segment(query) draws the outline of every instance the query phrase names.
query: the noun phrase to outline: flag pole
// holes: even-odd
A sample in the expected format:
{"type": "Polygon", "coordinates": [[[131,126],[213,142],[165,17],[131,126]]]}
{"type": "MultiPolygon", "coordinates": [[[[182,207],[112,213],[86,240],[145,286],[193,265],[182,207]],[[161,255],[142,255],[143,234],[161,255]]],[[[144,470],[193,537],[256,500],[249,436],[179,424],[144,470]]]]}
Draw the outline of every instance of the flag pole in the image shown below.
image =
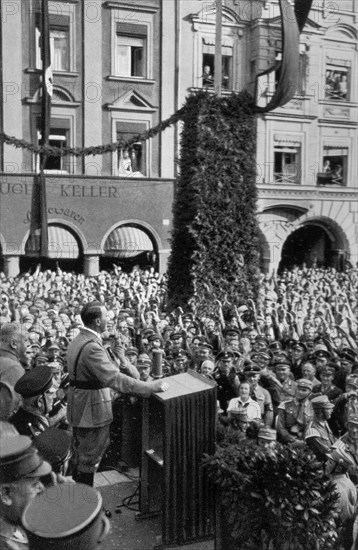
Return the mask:
{"type": "MultiPolygon", "coordinates": [[[[52,88],[53,82],[51,64],[50,39],[48,0],[41,0],[41,48],[42,70],[41,123],[41,145],[49,146],[50,125],[52,88]]],[[[44,172],[47,159],[47,153],[40,153],[39,194],[40,202],[39,206],[40,236],[40,254],[43,258],[48,256],[48,228],[47,211],[46,180],[44,172]]]]}
{"type": "Polygon", "coordinates": [[[215,39],[215,53],[214,76],[214,86],[215,92],[220,98],[222,90],[222,0],[216,0],[216,16],[215,39]]]}

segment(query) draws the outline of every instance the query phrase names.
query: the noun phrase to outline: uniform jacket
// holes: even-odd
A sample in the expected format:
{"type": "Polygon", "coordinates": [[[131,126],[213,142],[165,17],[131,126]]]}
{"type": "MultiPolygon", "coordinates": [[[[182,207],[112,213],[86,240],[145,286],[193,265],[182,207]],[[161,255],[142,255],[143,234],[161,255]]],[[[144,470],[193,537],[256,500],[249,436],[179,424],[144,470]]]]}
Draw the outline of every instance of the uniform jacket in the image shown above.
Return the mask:
{"type": "Polygon", "coordinates": [[[71,343],[67,352],[67,362],[70,381],[97,383],[103,387],[99,389],[81,389],[74,387],[69,387],[68,398],[67,417],[71,426],[77,427],[90,428],[104,426],[110,423],[113,419],[112,408],[111,389],[124,393],[133,393],[148,397],[152,394],[152,384],[140,381],[121,373],[118,368],[112,361],[102,344],[101,339],[92,332],[88,331],[84,328],[71,343]],[[74,372],[76,360],[79,355],[76,376],[74,372]],[[81,351],[82,345],[87,344],[81,351]]]}
{"type": "MultiPolygon", "coordinates": [[[[0,381],[5,382],[13,388],[17,381],[25,374],[25,370],[21,365],[16,354],[8,350],[0,349],[0,381]]],[[[14,392],[16,399],[14,406],[15,411],[21,400],[20,395],[14,392]]]]}
{"type": "Polygon", "coordinates": [[[277,427],[277,431],[280,437],[281,441],[288,442],[294,442],[297,438],[302,439],[304,430],[313,419],[314,415],[311,402],[307,399],[303,402],[303,410],[302,414],[303,418],[303,422],[298,425],[298,417],[301,403],[294,399],[287,401],[280,404],[278,408],[277,427]],[[291,429],[297,426],[297,432],[291,429]]]}

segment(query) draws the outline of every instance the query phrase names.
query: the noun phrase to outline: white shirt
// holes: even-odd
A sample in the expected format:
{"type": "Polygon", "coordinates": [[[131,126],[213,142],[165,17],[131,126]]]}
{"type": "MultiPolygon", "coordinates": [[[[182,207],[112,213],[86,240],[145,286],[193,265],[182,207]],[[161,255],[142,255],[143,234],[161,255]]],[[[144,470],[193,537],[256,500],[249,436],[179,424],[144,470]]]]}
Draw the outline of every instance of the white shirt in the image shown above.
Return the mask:
{"type": "Polygon", "coordinates": [[[230,399],[227,411],[234,410],[244,410],[247,412],[247,416],[249,421],[261,418],[261,409],[258,403],[250,397],[247,401],[243,402],[240,397],[230,399]]]}

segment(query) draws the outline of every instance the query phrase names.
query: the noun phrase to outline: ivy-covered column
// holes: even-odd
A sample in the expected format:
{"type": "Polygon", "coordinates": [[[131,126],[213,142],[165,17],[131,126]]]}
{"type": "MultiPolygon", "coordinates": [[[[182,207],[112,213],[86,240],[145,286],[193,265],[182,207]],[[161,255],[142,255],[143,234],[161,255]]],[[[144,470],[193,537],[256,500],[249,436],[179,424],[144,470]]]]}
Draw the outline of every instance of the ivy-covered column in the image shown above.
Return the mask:
{"type": "Polygon", "coordinates": [[[258,226],[256,216],[256,122],[252,107],[252,98],[246,91],[221,98],[201,92],[188,98],[183,120],[184,125],[181,137],[180,177],[178,183],[173,208],[172,250],[168,268],[168,282],[170,306],[185,306],[190,300],[195,299],[210,310],[214,300],[227,298],[232,304],[239,304],[250,298],[255,298],[258,287],[258,226]]]}

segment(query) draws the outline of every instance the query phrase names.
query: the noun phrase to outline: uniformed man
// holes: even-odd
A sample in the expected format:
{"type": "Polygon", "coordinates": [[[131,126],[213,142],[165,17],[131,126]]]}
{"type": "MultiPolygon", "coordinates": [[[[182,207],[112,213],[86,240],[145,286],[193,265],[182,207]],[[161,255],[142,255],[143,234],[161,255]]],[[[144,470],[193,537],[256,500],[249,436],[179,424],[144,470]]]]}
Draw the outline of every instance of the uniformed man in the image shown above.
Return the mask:
{"type": "Polygon", "coordinates": [[[339,498],[335,505],[340,527],[340,539],[337,545],[345,550],[350,550],[356,547],[357,537],[353,532],[353,528],[356,516],[358,497],[357,489],[349,477],[348,472],[354,465],[353,460],[343,447],[335,448],[327,455],[326,470],[327,474],[330,475],[332,481],[339,498]]]}
{"type": "Polygon", "coordinates": [[[140,354],[138,357],[137,363],[136,367],[139,373],[140,379],[140,380],[144,382],[148,382],[153,381],[153,379],[150,375],[151,371],[152,362],[148,354],[140,354]]]}
{"type": "Polygon", "coordinates": [[[245,377],[250,384],[251,392],[251,397],[256,400],[260,407],[261,411],[262,419],[264,423],[267,427],[271,427],[273,422],[273,406],[271,397],[270,393],[259,384],[260,380],[261,370],[259,366],[254,364],[250,364],[244,368],[244,373],[245,377]]]}
{"type": "MultiPolygon", "coordinates": [[[[0,381],[7,383],[13,390],[16,383],[25,373],[24,365],[27,363],[26,351],[28,342],[28,335],[22,326],[17,323],[4,323],[1,328],[0,333],[0,381]]],[[[9,409],[9,416],[18,409],[20,401],[20,396],[14,392],[13,401],[9,409]]]]}
{"type": "Polygon", "coordinates": [[[54,400],[56,396],[56,389],[53,384],[52,371],[48,367],[44,365],[27,372],[16,384],[14,389],[22,396],[23,401],[19,409],[9,420],[16,428],[21,435],[26,435],[32,438],[49,428],[50,425],[48,415],[52,409],[54,400]]]}
{"type": "Polygon", "coordinates": [[[338,436],[343,435],[347,430],[347,425],[348,417],[358,415],[358,376],[354,375],[349,375],[346,379],[346,383],[345,387],[346,391],[339,396],[335,403],[335,405],[330,422],[330,425],[334,433],[338,436]]]}
{"type": "Polygon", "coordinates": [[[107,330],[107,311],[101,302],[93,301],[88,303],[82,308],[81,315],[84,326],[79,334],[71,343],[67,352],[67,361],[70,380],[70,386],[68,394],[68,420],[73,430],[73,452],[75,467],[73,478],[79,482],[93,486],[94,476],[101,459],[109,443],[110,437],[109,427],[113,419],[112,406],[112,390],[123,393],[134,393],[148,398],[154,391],[166,391],[169,386],[163,379],[151,382],[143,382],[121,373],[118,367],[110,358],[102,343],[101,334],[107,330]]]}
{"type": "Polygon", "coordinates": [[[308,426],[305,432],[305,440],[308,446],[312,448],[316,455],[320,460],[325,461],[327,453],[329,452],[336,439],[331,430],[327,421],[328,421],[331,416],[334,406],[328,399],[327,395],[320,395],[311,399],[311,403],[314,411],[314,419],[308,426]]]}
{"type": "Polygon", "coordinates": [[[227,412],[229,401],[233,398],[238,396],[239,384],[239,380],[233,365],[234,355],[230,350],[226,350],[219,353],[217,357],[217,365],[213,375],[214,380],[217,384],[217,397],[220,407],[224,414],[227,412]]]}
{"type": "Polygon", "coordinates": [[[320,370],[319,375],[321,383],[313,388],[313,393],[316,395],[327,395],[327,396],[331,402],[335,402],[342,392],[333,382],[337,370],[334,363],[330,362],[324,367],[320,370]]]}
{"type": "Polygon", "coordinates": [[[269,428],[265,426],[259,429],[258,436],[258,446],[269,454],[273,455],[275,454],[277,438],[277,433],[275,429],[269,428]]]}
{"type": "Polygon", "coordinates": [[[296,396],[291,400],[281,403],[278,408],[277,426],[276,427],[278,435],[280,441],[296,447],[301,447],[305,445],[304,436],[304,432],[309,423],[313,420],[314,416],[313,409],[309,397],[312,391],[312,382],[305,379],[299,379],[297,382],[297,389],[296,396]]]}
{"type": "Polygon", "coordinates": [[[40,499],[33,500],[25,509],[22,520],[28,537],[29,545],[29,550],[62,550],[79,549],[95,550],[107,536],[110,527],[109,522],[103,510],[103,502],[100,493],[95,489],[86,485],[64,483],[64,484],[47,489],[40,499]]]}
{"type": "Polygon", "coordinates": [[[350,468],[349,473],[352,480],[357,487],[358,483],[358,415],[351,415],[348,419],[347,425],[348,431],[340,438],[336,441],[334,447],[338,446],[343,445],[345,450],[350,456],[353,460],[354,466],[350,468]]]}
{"type": "Polygon", "coordinates": [[[28,544],[26,535],[22,528],[21,517],[24,510],[28,503],[45,489],[40,479],[51,472],[51,466],[41,458],[37,450],[32,445],[31,439],[4,429],[0,434],[0,549],[5,550],[27,550],[28,544]]]}
{"type": "Polygon", "coordinates": [[[280,402],[286,401],[292,399],[296,395],[297,387],[297,383],[293,380],[292,373],[290,367],[290,363],[287,359],[287,361],[282,361],[276,364],[275,369],[277,378],[281,385],[279,393],[280,402]]]}
{"type": "Polygon", "coordinates": [[[302,372],[302,368],[307,350],[306,345],[301,341],[295,341],[291,348],[291,361],[292,359],[291,370],[295,379],[301,378],[303,374],[302,372]]]}

